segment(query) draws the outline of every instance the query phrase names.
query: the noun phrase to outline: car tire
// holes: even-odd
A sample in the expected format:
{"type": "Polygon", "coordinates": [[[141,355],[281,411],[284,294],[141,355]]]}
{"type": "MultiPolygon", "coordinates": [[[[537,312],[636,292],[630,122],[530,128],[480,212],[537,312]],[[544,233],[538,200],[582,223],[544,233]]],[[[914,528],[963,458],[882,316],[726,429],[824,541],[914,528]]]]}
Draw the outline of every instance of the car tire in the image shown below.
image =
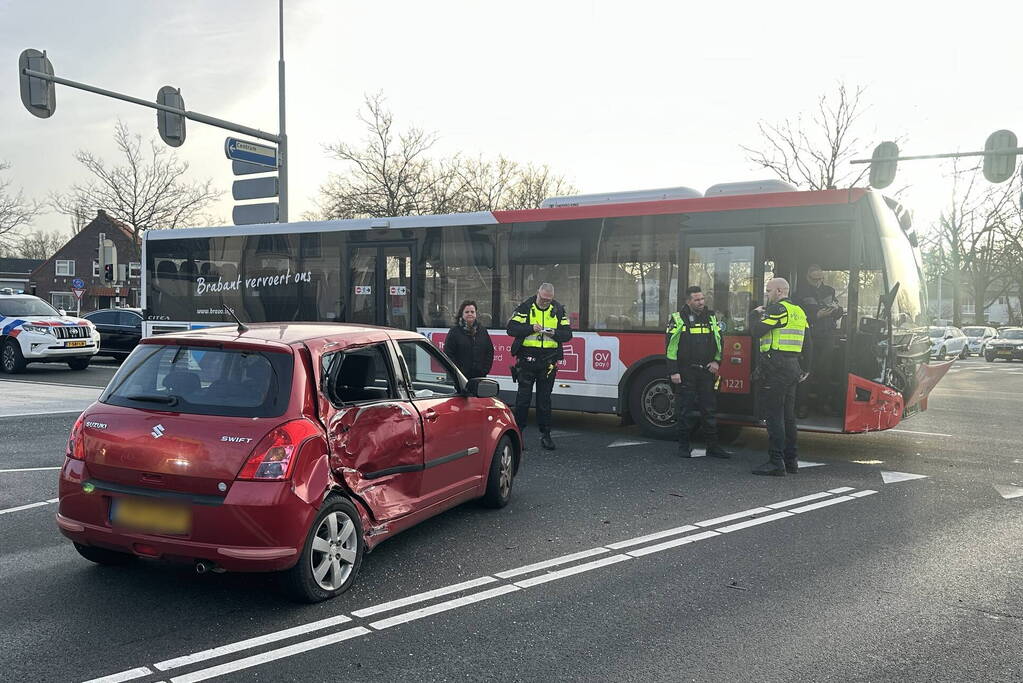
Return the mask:
{"type": "Polygon", "coordinates": [[[945,347],[941,347],[936,355],[936,360],[941,361],[946,360],[946,351],[945,347]]]}
{"type": "Polygon", "coordinates": [[[115,566],[124,565],[134,561],[135,556],[129,553],[121,552],[93,546],[82,545],[78,543],[74,543],[75,550],[84,558],[96,564],[108,566],[115,566]]]}
{"type": "Polygon", "coordinates": [[[986,362],[991,363],[993,363],[995,359],[993,355],[985,354],[985,358],[986,362]]]}
{"type": "Polygon", "coordinates": [[[9,338],[0,349],[0,369],[7,374],[17,374],[23,372],[27,364],[21,351],[20,345],[14,338],[9,338]]]}
{"type": "Polygon", "coordinates": [[[83,358],[73,358],[68,360],[67,363],[70,369],[76,371],[81,371],[87,369],[91,361],[92,357],[87,357],[83,358]]]}
{"type": "Polygon", "coordinates": [[[504,435],[500,440],[492,457],[488,475],[486,491],[481,500],[483,506],[494,509],[504,508],[510,500],[518,460],[512,440],[508,435],[504,435]]]}
{"type": "Polygon", "coordinates": [[[630,416],[646,436],[666,440],[677,440],[677,430],[674,409],[675,392],[669,379],[666,375],[663,363],[658,363],[647,367],[637,373],[630,382],[628,393],[630,416]]]}
{"type": "Polygon", "coordinates": [[[969,358],[969,348],[964,346],[959,355],[959,359],[963,359],[964,360],[968,358],[969,358]]]}
{"type": "Polygon", "coordinates": [[[355,506],[349,499],[338,495],[334,495],[327,498],[313,522],[308,533],[299,558],[295,565],[282,575],[285,590],[296,601],[310,603],[320,602],[337,596],[346,591],[353,583],[359,571],[365,550],[365,544],[361,519],[355,506]]]}

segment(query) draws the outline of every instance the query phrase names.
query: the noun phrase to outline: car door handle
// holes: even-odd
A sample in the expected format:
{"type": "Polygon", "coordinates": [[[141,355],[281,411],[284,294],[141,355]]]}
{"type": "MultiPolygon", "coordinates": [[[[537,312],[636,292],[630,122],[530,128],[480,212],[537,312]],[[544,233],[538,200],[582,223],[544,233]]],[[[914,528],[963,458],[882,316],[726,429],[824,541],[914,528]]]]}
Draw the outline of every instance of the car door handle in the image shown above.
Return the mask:
{"type": "Polygon", "coordinates": [[[424,419],[432,422],[437,420],[439,416],[433,409],[427,409],[423,414],[424,419]]]}

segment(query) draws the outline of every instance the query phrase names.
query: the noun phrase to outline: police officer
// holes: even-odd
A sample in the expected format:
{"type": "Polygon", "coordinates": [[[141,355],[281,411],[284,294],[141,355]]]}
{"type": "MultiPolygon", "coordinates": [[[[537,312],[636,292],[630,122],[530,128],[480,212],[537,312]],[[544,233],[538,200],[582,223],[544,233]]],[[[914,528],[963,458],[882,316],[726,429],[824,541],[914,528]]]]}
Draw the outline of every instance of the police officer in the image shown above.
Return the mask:
{"type": "Polygon", "coordinates": [[[719,446],[716,424],[716,391],[721,353],[721,331],[714,312],[706,308],[705,296],[699,286],[691,286],[686,290],[687,300],[680,311],[673,313],[666,334],[666,352],[669,376],[675,390],[675,414],[679,429],[679,456],[692,458],[690,436],[694,425],[690,418],[691,410],[697,408],[703,421],[707,447],[707,455],[720,458],[729,458],[730,454],[719,446]]]}
{"type": "Polygon", "coordinates": [[[513,370],[518,386],[514,412],[517,424],[521,430],[525,431],[534,383],[536,387],[536,412],[542,447],[548,450],[555,450],[555,445],[550,434],[551,412],[551,396],[557,370],[557,364],[563,357],[563,344],[572,338],[572,330],[563,306],[554,299],[554,286],[549,283],[542,283],[535,297],[527,298],[518,306],[508,323],[507,334],[515,338],[510,352],[518,359],[513,370]]]}
{"type": "Polygon", "coordinates": [[[767,306],[759,306],[750,313],[750,325],[754,339],[759,339],[760,356],[756,375],[759,382],[759,397],[765,413],[769,440],[768,461],[753,470],[755,475],[783,476],[798,473],[797,440],[795,405],[797,385],[808,376],[811,360],[811,340],[807,333],[807,318],[803,309],[788,300],[789,283],[783,278],[774,278],[766,284],[767,306]]]}

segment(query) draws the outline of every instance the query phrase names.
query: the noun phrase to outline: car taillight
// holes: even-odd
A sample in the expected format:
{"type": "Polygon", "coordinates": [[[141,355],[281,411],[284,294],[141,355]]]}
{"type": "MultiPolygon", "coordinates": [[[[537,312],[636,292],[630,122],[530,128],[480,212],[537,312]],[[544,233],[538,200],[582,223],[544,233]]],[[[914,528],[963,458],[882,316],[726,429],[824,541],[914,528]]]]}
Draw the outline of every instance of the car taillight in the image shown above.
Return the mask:
{"type": "Polygon", "coordinates": [[[260,441],[236,478],[251,480],[282,480],[289,478],[298,450],[304,440],[319,433],[319,429],[306,419],[298,419],[276,427],[260,441]]]}
{"type": "Polygon", "coordinates": [[[66,450],[66,457],[74,459],[81,460],[85,459],[84,437],[83,433],[84,421],[84,412],[77,419],[69,435],[66,450]]]}

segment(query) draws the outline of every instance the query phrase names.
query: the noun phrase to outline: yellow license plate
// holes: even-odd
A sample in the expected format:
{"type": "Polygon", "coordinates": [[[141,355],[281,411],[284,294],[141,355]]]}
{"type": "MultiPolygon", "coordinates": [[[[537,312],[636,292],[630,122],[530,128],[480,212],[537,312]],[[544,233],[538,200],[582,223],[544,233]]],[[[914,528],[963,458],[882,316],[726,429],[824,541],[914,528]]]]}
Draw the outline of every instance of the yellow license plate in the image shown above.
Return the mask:
{"type": "Polygon", "coordinates": [[[85,347],[88,343],[85,341],[66,341],[66,347],[70,348],[81,347],[85,347]]]}
{"type": "Polygon", "coordinates": [[[152,502],[147,500],[131,498],[116,498],[111,500],[111,521],[113,525],[144,532],[182,535],[190,531],[192,518],[190,509],[184,506],[152,502]]]}

